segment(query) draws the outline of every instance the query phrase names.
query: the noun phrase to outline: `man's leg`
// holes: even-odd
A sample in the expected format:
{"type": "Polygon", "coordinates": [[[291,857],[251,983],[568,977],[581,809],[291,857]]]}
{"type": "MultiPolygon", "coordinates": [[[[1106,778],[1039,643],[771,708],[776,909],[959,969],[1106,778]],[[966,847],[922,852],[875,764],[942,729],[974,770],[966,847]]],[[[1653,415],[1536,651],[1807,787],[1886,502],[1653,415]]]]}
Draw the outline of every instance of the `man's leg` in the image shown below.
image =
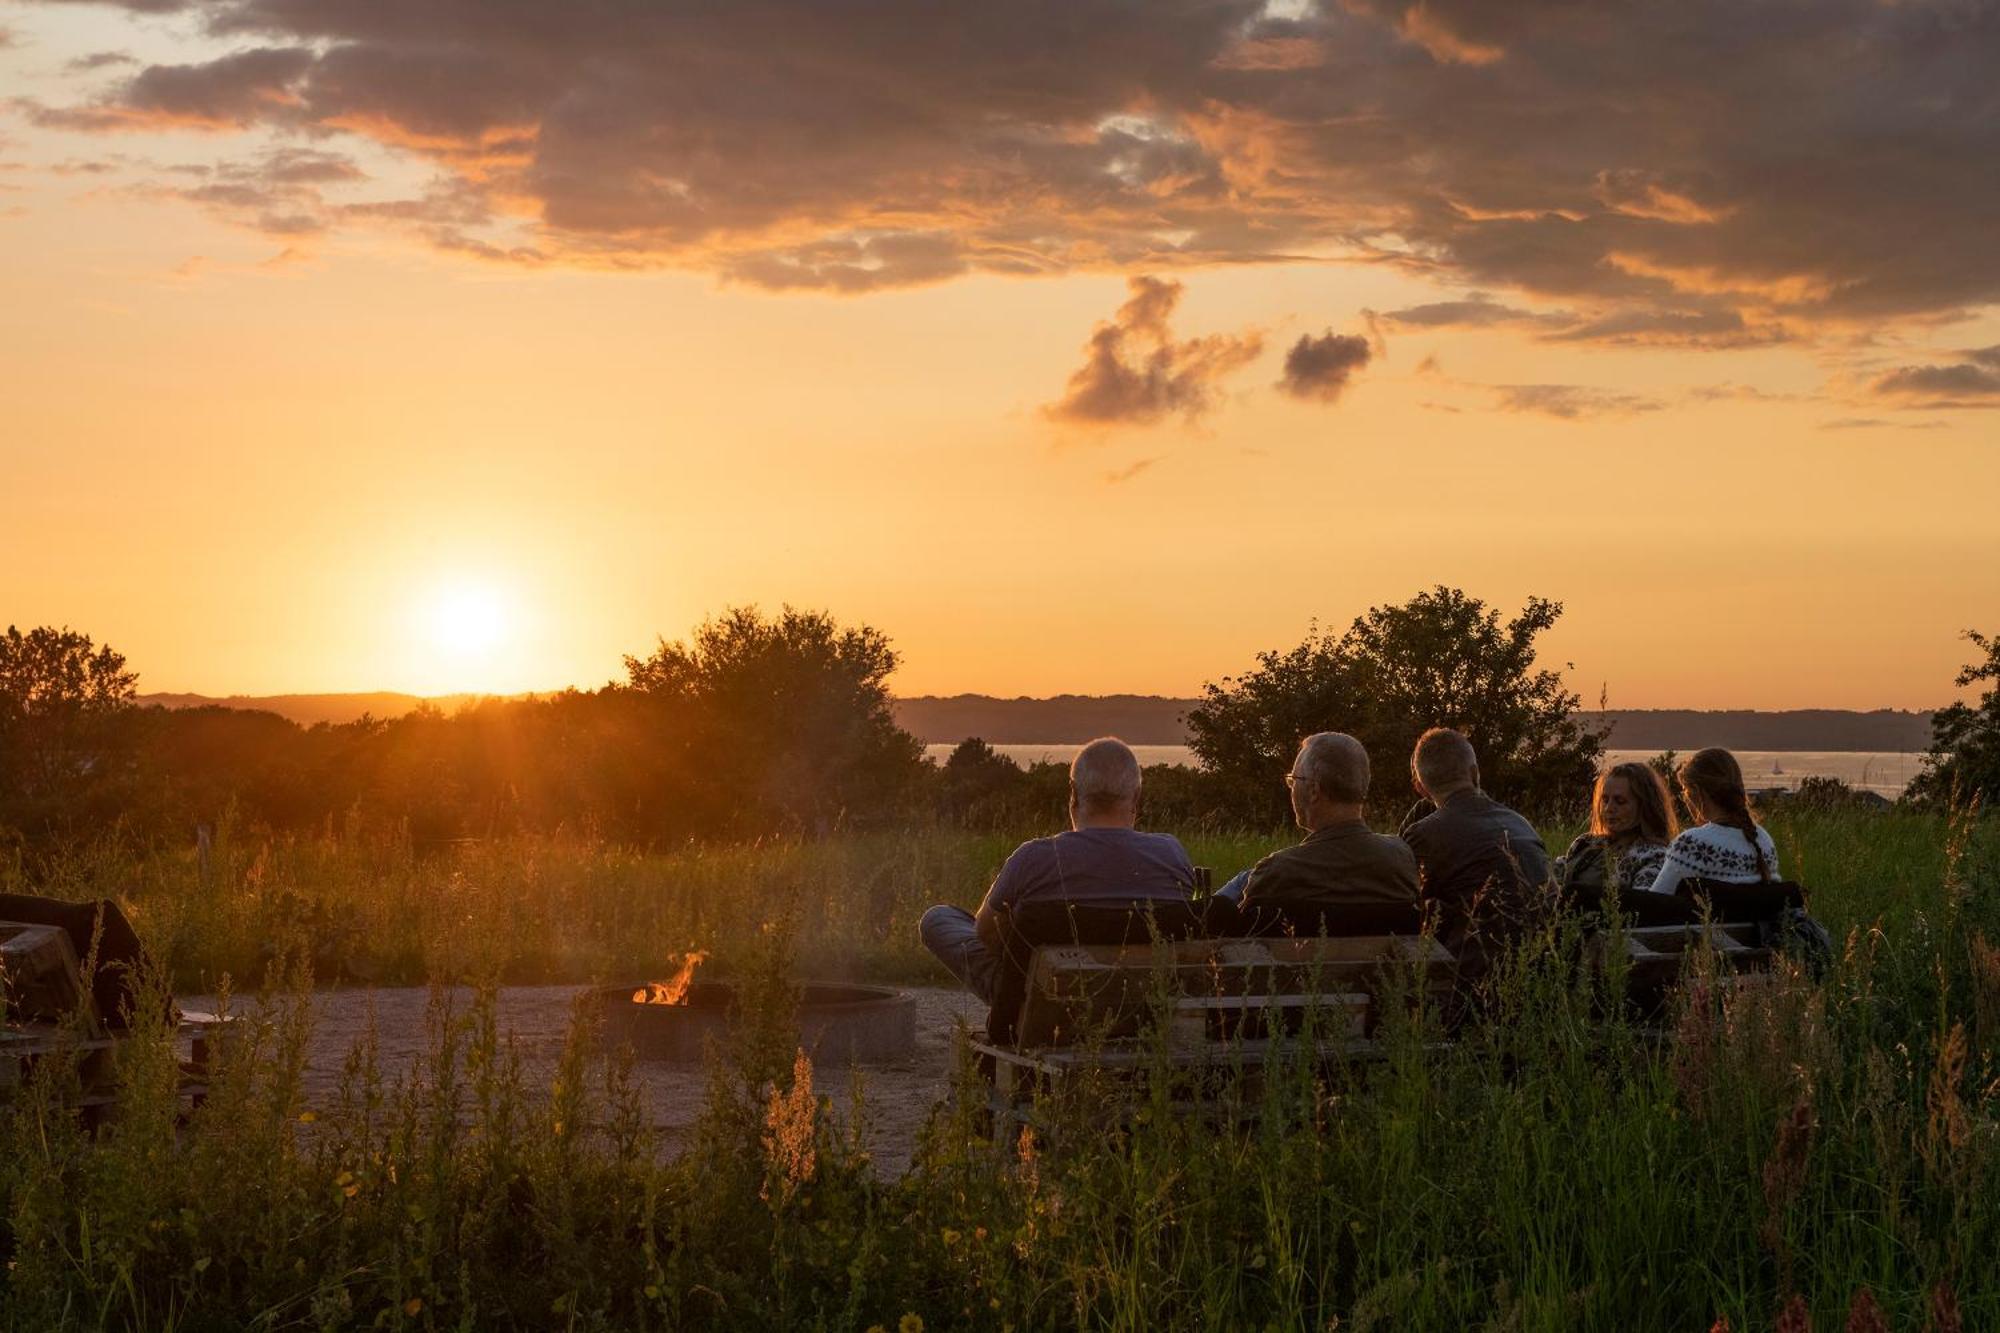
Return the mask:
{"type": "Polygon", "coordinates": [[[969,990],[985,1003],[991,1005],[995,969],[993,956],[978,936],[972,915],[957,906],[939,905],[927,910],[920,922],[920,935],[926,947],[969,990]]]}

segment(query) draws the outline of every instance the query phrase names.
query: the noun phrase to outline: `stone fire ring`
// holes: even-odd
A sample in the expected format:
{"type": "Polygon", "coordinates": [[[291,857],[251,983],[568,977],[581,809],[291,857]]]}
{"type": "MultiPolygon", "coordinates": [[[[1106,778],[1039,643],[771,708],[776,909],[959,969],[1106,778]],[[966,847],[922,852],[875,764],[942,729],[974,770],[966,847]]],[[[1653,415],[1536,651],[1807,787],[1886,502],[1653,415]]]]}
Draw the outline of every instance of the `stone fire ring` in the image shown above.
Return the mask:
{"type": "MultiPolygon", "coordinates": [[[[914,1054],[916,1009],[914,996],[888,987],[846,983],[802,982],[797,1018],[801,1044],[817,1064],[892,1063],[909,1059],[914,1054]]],[[[631,998],[640,985],[601,988],[597,991],[605,1021],[605,1036],[612,1046],[628,1042],[638,1059],[673,1062],[700,1062],[711,1038],[719,1054],[727,1054],[734,987],[722,982],[693,982],[685,1003],[679,1005],[641,1004],[631,998]]]]}

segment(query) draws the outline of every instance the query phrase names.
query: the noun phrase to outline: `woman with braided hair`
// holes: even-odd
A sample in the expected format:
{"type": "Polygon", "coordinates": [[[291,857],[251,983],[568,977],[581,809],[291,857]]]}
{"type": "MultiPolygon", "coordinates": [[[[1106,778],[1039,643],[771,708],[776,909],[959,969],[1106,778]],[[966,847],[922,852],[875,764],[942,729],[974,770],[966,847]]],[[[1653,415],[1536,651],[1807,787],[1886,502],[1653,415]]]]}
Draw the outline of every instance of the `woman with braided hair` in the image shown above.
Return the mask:
{"type": "Polygon", "coordinates": [[[1688,808],[1701,822],[1681,831],[1667,848],[1665,861],[1651,887],[1654,892],[1670,894],[1685,880],[1697,879],[1720,883],[1757,884],[1780,879],[1777,850],[1769,833],[1751,816],[1740,766],[1729,750],[1708,747],[1697,752],[1682,763],[1676,776],[1688,808]]]}

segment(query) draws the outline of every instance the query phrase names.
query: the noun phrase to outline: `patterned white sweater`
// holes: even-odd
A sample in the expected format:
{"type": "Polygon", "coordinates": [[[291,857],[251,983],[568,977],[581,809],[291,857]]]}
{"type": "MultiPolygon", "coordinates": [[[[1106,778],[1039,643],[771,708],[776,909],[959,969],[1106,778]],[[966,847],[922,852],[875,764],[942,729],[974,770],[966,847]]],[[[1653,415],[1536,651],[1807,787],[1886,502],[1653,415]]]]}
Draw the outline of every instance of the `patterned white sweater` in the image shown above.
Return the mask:
{"type": "MultiPolygon", "coordinates": [[[[1683,880],[1697,878],[1729,883],[1757,883],[1761,880],[1756,859],[1742,830],[1705,822],[1682,831],[1667,848],[1665,861],[1651,887],[1657,893],[1673,893],[1683,880]]],[[[1760,824],[1755,832],[1772,880],[1781,878],[1777,850],[1768,832],[1760,824]]]]}

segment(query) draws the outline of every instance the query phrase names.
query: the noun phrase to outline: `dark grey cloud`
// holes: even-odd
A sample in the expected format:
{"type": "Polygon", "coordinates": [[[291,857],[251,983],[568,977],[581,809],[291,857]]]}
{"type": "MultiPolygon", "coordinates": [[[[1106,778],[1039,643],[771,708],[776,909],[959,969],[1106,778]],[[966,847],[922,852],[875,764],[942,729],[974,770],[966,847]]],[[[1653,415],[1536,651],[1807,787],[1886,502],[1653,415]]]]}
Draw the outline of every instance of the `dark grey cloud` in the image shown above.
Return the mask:
{"type": "Polygon", "coordinates": [[[1950,423],[1939,420],[1931,420],[1912,422],[1877,418],[1847,417],[1820,422],[1819,429],[1829,431],[1870,430],[1877,429],[1927,430],[1948,429],[1950,423]]]}
{"type": "Polygon", "coordinates": [[[1658,410],[1666,406],[1662,400],[1646,396],[1566,384],[1512,384],[1491,386],[1496,406],[1502,411],[1543,415],[1565,420],[1579,420],[1592,417],[1619,416],[1658,410]]]}
{"type": "Polygon", "coordinates": [[[1448,329],[1490,329],[1564,330],[1575,327],[1580,318],[1572,312],[1539,313],[1494,300],[1483,294],[1475,293],[1463,299],[1427,303],[1381,314],[1380,318],[1390,326],[1413,331],[1448,329]]]}
{"type": "Polygon", "coordinates": [[[1102,478],[1107,484],[1116,485],[1127,483],[1149,470],[1161,461],[1161,456],[1151,456],[1138,459],[1123,467],[1106,472],[1102,478]]]}
{"type": "Polygon", "coordinates": [[[1586,342],[1613,345],[1727,349],[1771,345],[1789,340],[1791,335],[1781,324],[1769,321],[1751,322],[1739,311],[1717,305],[1701,308],[1612,307],[1591,315],[1573,310],[1539,312],[1503,303],[1477,293],[1463,299],[1429,303],[1384,313],[1379,317],[1389,326],[1410,331],[1503,329],[1524,332],[1540,340],[1555,342],[1586,342]]]}
{"type": "Polygon", "coordinates": [[[1050,419],[1063,423],[1090,426],[1152,423],[1176,415],[1192,422],[1215,405],[1220,380],[1251,362],[1261,352],[1261,337],[1253,331],[1238,335],[1214,335],[1176,341],[1168,324],[1183,291],[1180,283],[1142,275],[1128,281],[1132,294],[1113,319],[1098,326],[1086,345],[1086,361],[1071,377],[1062,396],[1043,410],[1050,419]]]}
{"type": "Polygon", "coordinates": [[[2000,93],[2000,0],[1695,0],[1587,5],[1551,0],[1344,0],[1274,19],[1261,0],[939,0],[531,3],[527,0],[122,0],[140,13],[174,12],[234,48],[214,61],[145,67],[106,97],[16,109],[43,127],[107,131],[163,124],[357,133],[432,161],[530,239],[536,262],[699,266],[745,282],[857,292],[976,273],[1133,272],[1294,256],[1359,255],[1454,285],[1526,294],[1574,313],[1571,326],[1521,325],[1538,336],[1639,345],[1737,348],[1902,317],[1938,317],[2000,300],[2000,93]]]}
{"type": "Polygon", "coordinates": [[[1327,403],[1337,402],[1355,376],[1372,358],[1374,349],[1366,337],[1338,334],[1330,330],[1321,335],[1302,335],[1288,351],[1278,388],[1296,398],[1327,403]]]}
{"type": "Polygon", "coordinates": [[[1870,386],[1874,394],[1912,408],[2000,407],[2000,345],[1961,351],[1962,360],[1947,364],[1928,364],[1899,367],[1876,378],[1870,386]]]}
{"type": "Polygon", "coordinates": [[[66,69],[75,72],[86,72],[115,67],[140,63],[137,57],[125,52],[117,51],[100,51],[75,58],[68,62],[66,69]]]}
{"type": "Polygon", "coordinates": [[[193,177],[199,184],[173,187],[165,192],[203,206],[229,221],[278,238],[297,238],[327,231],[343,218],[347,210],[326,200],[325,188],[363,181],[367,176],[352,159],[338,152],[298,147],[282,147],[242,161],[225,161],[214,165],[180,164],[168,169],[172,174],[193,177]]]}

